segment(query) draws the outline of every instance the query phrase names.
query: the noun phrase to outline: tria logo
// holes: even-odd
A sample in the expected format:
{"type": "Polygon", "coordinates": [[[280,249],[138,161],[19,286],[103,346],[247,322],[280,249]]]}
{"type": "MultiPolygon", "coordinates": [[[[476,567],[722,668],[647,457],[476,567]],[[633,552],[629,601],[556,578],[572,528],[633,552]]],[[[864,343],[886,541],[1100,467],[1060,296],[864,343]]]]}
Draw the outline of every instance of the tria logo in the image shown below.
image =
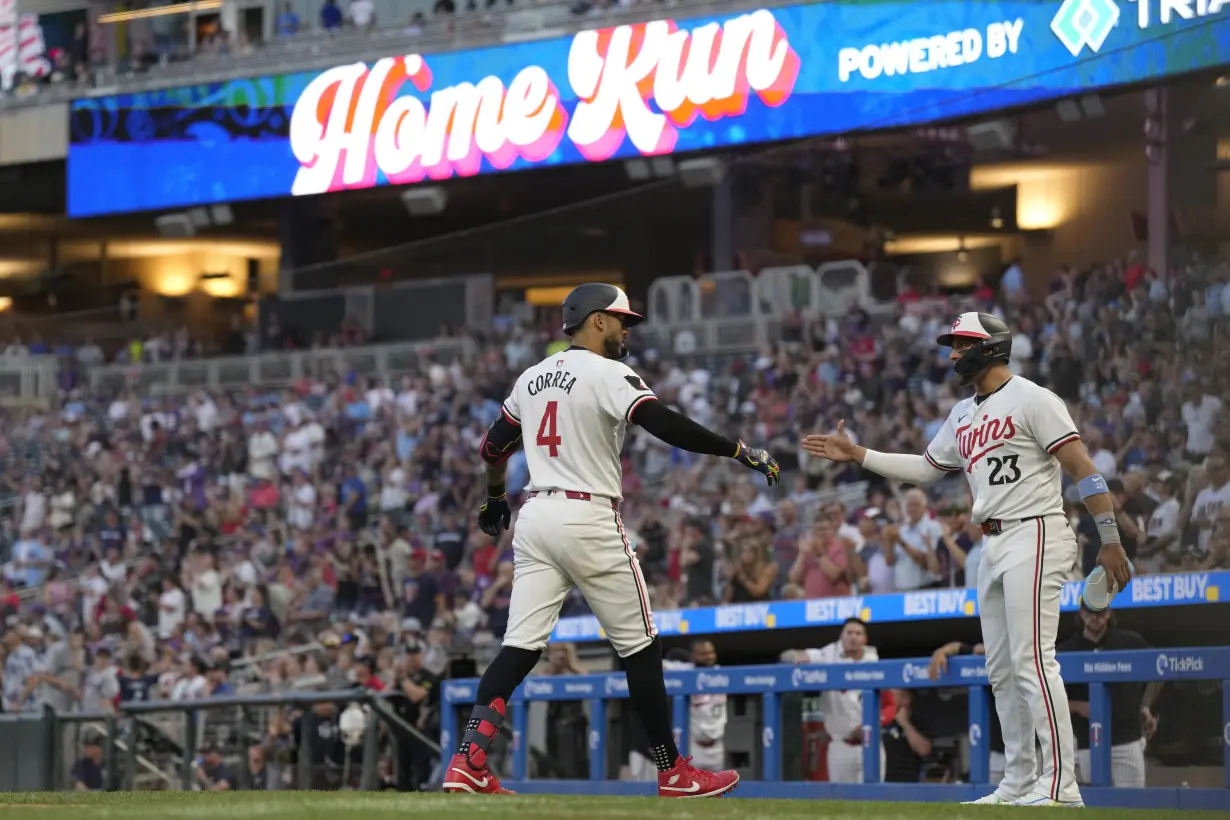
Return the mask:
{"type": "Polygon", "coordinates": [[[1113,28],[1117,25],[1120,17],[1120,9],[1114,0],[1065,0],[1052,21],[1051,30],[1073,56],[1078,56],[1086,46],[1093,52],[1098,52],[1113,28]]]}
{"type": "Polygon", "coordinates": [[[1011,415],[1002,420],[983,417],[983,422],[976,426],[968,425],[958,427],[956,434],[960,455],[967,465],[967,473],[986,454],[1001,447],[1015,436],[1017,432],[1011,415]]]}

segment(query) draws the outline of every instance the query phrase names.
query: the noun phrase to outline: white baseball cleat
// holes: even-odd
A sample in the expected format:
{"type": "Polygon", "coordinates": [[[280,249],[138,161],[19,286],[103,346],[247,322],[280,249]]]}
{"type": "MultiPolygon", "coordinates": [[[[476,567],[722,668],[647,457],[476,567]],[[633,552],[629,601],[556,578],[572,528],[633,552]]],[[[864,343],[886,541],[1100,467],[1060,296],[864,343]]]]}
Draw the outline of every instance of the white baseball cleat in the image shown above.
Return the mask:
{"type": "Polygon", "coordinates": [[[1031,793],[1011,803],[1010,805],[1017,806],[1040,807],[1077,808],[1084,808],[1085,804],[1081,801],[1058,801],[1053,799],[1048,795],[1037,792],[1031,792],[1031,793]]]}
{"type": "Polygon", "coordinates": [[[1015,801],[1003,797],[997,792],[972,801],[963,801],[961,805],[1013,805],[1015,801]]]}

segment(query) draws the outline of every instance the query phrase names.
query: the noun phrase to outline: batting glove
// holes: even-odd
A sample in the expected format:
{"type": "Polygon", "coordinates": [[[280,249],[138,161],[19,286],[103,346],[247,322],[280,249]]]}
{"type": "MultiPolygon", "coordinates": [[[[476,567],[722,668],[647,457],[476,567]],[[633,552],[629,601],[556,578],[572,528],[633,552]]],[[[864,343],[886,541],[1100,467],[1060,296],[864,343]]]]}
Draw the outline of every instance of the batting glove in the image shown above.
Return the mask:
{"type": "Polygon", "coordinates": [[[733,458],[741,464],[766,476],[769,487],[780,481],[780,469],[776,460],[769,455],[765,449],[757,448],[751,448],[745,443],[739,440],[737,451],[733,458]]]}
{"type": "Polygon", "coordinates": [[[501,531],[509,528],[511,521],[511,508],[508,502],[506,494],[496,497],[488,497],[485,503],[480,508],[478,519],[479,528],[486,534],[492,537],[498,537],[501,531]]]}

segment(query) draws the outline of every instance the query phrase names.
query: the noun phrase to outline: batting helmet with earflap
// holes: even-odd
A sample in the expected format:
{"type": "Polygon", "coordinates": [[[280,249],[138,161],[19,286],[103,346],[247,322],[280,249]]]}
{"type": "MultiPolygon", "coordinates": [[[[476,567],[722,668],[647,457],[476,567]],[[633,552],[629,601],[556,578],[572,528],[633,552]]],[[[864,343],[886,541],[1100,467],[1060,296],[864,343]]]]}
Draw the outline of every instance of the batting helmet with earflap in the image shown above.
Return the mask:
{"type": "Polygon", "coordinates": [[[574,288],[563,302],[563,332],[571,337],[590,315],[599,312],[614,314],[620,317],[625,327],[631,327],[643,321],[643,316],[632,311],[626,293],[619,287],[602,283],[586,283],[574,288]]]}
{"type": "Polygon", "coordinates": [[[966,312],[959,316],[949,332],[938,337],[937,344],[946,347],[952,347],[956,338],[966,338],[975,340],[973,344],[963,352],[954,365],[955,373],[965,377],[973,377],[996,363],[1007,363],[1011,353],[1012,333],[1002,319],[988,313],[966,312]]]}

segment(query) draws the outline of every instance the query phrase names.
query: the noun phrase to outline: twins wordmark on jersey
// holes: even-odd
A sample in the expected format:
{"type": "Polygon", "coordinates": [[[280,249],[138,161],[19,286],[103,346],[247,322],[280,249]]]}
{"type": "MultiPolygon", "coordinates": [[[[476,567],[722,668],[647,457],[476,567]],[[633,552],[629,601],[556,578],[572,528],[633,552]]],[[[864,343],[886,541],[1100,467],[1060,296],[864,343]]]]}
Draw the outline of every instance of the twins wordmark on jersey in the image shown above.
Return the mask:
{"type": "Polygon", "coordinates": [[[508,421],[523,428],[522,439],[531,481],[529,490],[560,490],[588,493],[617,500],[622,499],[622,472],[620,457],[626,430],[637,405],[657,397],[627,365],[576,346],[547,358],[526,370],[518,379],[502,409],[508,421]]]}
{"type": "Polygon", "coordinates": [[[962,471],[974,496],[972,518],[979,522],[991,519],[1013,520],[1062,513],[1061,468],[1053,455],[1060,447],[1080,437],[1064,403],[1054,393],[1020,376],[1014,376],[993,392],[983,397],[972,396],[957,403],[924,454],[933,467],[950,472],[962,471]]]}

